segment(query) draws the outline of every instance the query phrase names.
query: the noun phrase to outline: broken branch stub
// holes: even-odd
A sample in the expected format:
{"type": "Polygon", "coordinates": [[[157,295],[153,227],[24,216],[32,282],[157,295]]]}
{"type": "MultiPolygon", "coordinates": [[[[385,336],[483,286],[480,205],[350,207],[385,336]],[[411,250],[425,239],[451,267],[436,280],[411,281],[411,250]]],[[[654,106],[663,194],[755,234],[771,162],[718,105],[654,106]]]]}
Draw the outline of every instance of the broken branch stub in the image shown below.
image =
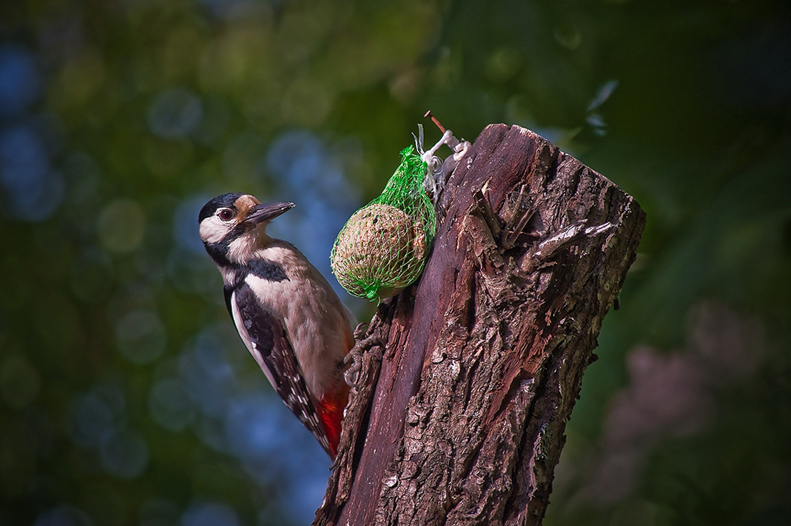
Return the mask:
{"type": "Polygon", "coordinates": [[[449,179],[438,208],[439,223],[434,246],[421,280],[379,308],[368,332],[387,342],[377,381],[378,355],[364,361],[361,377],[374,380],[352,392],[338,458],[325,498],[313,524],[405,524],[540,524],[548,502],[555,468],[563,446],[565,426],[580,390],[583,371],[595,358],[593,351],[602,320],[618,294],[635,253],[646,218],[638,204],[614,184],[532,132],[518,126],[490,125],[482,132],[449,179]]]}

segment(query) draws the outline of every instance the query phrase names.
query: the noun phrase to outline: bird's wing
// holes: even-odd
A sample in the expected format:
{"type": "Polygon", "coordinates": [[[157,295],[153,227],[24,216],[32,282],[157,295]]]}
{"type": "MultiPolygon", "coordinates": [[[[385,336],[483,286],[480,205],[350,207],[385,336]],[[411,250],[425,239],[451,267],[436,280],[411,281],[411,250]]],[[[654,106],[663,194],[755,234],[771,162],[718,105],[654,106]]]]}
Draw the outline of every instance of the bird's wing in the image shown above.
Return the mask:
{"type": "Polygon", "coordinates": [[[260,304],[252,290],[246,283],[242,282],[233,292],[230,301],[233,319],[241,338],[250,352],[258,363],[277,393],[307,429],[311,431],[325,450],[332,456],[328,440],[304,381],[302,372],[282,322],[260,304]]]}

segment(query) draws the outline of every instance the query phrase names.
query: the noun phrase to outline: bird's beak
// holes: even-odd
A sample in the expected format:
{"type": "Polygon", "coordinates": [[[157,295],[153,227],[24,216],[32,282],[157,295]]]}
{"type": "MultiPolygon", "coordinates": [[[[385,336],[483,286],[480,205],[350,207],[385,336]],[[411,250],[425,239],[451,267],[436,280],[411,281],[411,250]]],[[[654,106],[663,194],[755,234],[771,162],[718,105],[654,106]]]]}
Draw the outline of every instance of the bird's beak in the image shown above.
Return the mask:
{"type": "Polygon", "coordinates": [[[290,202],[278,202],[276,203],[271,203],[259,204],[250,209],[250,211],[244,221],[246,223],[253,225],[257,225],[281,215],[295,206],[295,204],[290,202]]]}

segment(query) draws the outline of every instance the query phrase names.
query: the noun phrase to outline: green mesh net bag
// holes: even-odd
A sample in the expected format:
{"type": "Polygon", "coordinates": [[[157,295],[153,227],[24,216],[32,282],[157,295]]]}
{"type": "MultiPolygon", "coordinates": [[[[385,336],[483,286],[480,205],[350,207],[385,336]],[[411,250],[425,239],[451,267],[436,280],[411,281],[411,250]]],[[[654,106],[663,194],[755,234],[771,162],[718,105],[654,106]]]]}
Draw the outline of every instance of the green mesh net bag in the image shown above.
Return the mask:
{"type": "Polygon", "coordinates": [[[401,163],[380,195],[352,215],[338,235],[330,256],[332,269],[340,284],[352,295],[378,301],[394,295],[418,279],[422,271],[436,232],[436,216],[433,204],[424,190],[424,179],[427,173],[427,165],[413,147],[409,146],[401,152],[401,163]]]}

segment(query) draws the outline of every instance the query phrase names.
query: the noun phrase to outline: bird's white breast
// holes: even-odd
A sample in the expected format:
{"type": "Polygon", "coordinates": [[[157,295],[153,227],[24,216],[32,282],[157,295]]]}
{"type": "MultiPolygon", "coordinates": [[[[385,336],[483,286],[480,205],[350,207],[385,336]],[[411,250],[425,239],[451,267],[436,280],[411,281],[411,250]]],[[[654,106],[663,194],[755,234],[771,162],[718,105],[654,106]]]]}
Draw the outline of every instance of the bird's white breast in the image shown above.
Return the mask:
{"type": "MultiPolygon", "coordinates": [[[[339,381],[342,373],[338,366],[354,342],[351,330],[355,322],[353,315],[341,302],[327,281],[307,260],[300,252],[287,243],[274,240],[271,246],[256,252],[255,256],[281,265],[288,279],[272,281],[250,274],[245,279],[263,306],[283,322],[303,372],[308,389],[318,397],[339,381]]],[[[234,318],[238,328],[239,322],[234,312],[234,318]]]]}

